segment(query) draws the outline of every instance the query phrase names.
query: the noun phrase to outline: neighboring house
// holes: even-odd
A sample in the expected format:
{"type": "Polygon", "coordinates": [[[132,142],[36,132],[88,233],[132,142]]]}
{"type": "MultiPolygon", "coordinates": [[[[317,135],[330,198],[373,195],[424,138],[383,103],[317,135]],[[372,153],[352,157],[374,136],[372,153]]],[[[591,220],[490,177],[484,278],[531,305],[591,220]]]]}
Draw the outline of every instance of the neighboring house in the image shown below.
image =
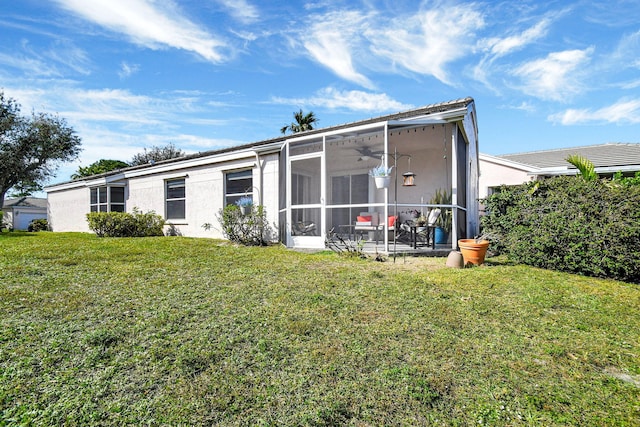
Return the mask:
{"type": "Polygon", "coordinates": [[[25,197],[9,199],[4,200],[4,205],[2,209],[3,213],[3,221],[8,228],[16,230],[27,230],[30,222],[36,219],[47,219],[47,199],[43,198],[25,197]]]}
{"type": "MultiPolygon", "coordinates": [[[[359,212],[376,212],[382,219],[393,215],[395,209],[429,209],[427,202],[440,187],[453,190],[452,205],[445,206],[454,212],[450,247],[455,248],[457,238],[472,236],[478,233],[478,134],[474,99],[466,98],[347,124],[299,133],[221,150],[210,151],[62,183],[47,187],[50,223],[54,231],[89,231],[85,214],[94,211],[131,211],[135,208],[145,211],[153,210],[164,217],[172,230],[184,236],[207,237],[222,237],[215,215],[224,207],[246,195],[265,206],[269,221],[278,227],[280,240],[291,248],[323,248],[326,234],[331,230],[351,234],[359,212]],[[378,190],[367,172],[382,160],[390,166],[396,164],[393,176],[400,184],[384,189],[378,190]],[[415,186],[402,186],[402,175],[410,166],[415,174],[415,186]],[[214,224],[210,232],[202,227],[205,223],[214,224]]],[[[389,233],[384,232],[384,249],[389,252],[389,233]]],[[[389,223],[384,221],[384,231],[389,229],[389,223]]]]}
{"type": "Polygon", "coordinates": [[[479,193],[481,199],[492,193],[492,190],[502,185],[516,185],[524,182],[546,177],[562,175],[575,175],[580,172],[572,165],[567,162],[566,158],[572,155],[579,155],[588,159],[594,164],[596,172],[602,177],[611,176],[618,171],[626,175],[632,175],[640,170],[640,143],[608,143],[604,144],[528,152],[493,156],[480,153],[479,158],[480,162],[479,193]]]}

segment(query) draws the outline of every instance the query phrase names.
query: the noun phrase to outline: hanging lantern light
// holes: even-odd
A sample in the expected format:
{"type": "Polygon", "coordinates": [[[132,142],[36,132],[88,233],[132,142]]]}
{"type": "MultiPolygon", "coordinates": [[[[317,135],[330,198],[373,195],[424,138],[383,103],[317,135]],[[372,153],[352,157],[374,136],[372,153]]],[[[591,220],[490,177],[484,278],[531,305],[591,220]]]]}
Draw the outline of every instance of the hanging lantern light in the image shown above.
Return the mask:
{"type": "MultiPolygon", "coordinates": [[[[410,171],[403,174],[403,186],[415,186],[415,177],[416,175],[412,172],[410,171]]],[[[408,161],[408,166],[409,171],[411,169],[410,164],[411,159],[409,156],[408,161]]]]}

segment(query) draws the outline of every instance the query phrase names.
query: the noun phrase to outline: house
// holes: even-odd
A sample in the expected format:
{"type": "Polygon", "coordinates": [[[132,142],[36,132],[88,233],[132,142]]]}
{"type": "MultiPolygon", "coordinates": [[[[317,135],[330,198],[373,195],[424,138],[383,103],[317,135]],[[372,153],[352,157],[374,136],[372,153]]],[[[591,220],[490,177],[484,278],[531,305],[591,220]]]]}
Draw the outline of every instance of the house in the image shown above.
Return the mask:
{"type": "MultiPolygon", "coordinates": [[[[169,227],[180,235],[199,237],[222,237],[216,219],[218,210],[246,195],[264,206],[270,223],[276,224],[280,240],[290,248],[323,248],[327,233],[332,230],[352,237],[359,212],[375,212],[382,218],[393,217],[403,209],[427,210],[434,207],[429,201],[439,188],[452,190],[452,204],[438,207],[451,210],[453,220],[447,248],[455,248],[457,238],[478,234],[478,135],[475,102],[471,97],[418,108],[403,112],[271,139],[225,149],[206,152],[61,183],[47,187],[50,226],[55,231],[89,231],[85,214],[97,211],[154,211],[165,218],[169,227]],[[377,189],[367,171],[382,162],[393,167],[393,184],[386,189],[377,189]],[[401,180],[410,167],[415,175],[415,186],[403,186],[401,180]],[[210,231],[202,227],[204,223],[214,224],[210,231]]],[[[376,250],[389,252],[391,221],[381,221],[380,246],[376,250]]]]}
{"type": "Polygon", "coordinates": [[[43,198],[27,197],[6,199],[2,208],[3,214],[2,220],[6,227],[15,230],[27,230],[31,221],[37,219],[47,219],[47,199],[43,198]]]}
{"type": "Polygon", "coordinates": [[[479,157],[480,164],[479,191],[480,199],[491,194],[492,190],[502,185],[515,185],[541,178],[562,175],[575,175],[580,172],[572,165],[567,162],[566,158],[572,155],[579,155],[588,159],[594,164],[596,172],[602,177],[612,176],[615,172],[620,172],[626,175],[633,175],[640,170],[640,143],[607,143],[595,145],[574,147],[492,156],[481,153],[479,157]]]}

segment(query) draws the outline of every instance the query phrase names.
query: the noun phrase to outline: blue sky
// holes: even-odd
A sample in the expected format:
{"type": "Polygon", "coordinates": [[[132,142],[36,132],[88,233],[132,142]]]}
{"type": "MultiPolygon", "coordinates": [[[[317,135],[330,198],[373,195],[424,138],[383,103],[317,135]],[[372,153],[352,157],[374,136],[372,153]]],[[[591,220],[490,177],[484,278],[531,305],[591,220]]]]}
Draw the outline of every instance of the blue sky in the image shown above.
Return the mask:
{"type": "Polygon", "coordinates": [[[297,109],[314,112],[325,127],[469,96],[477,101],[480,151],[492,155],[611,142],[640,142],[640,3],[633,1],[462,1],[366,0],[329,1],[187,0],[16,0],[0,2],[0,89],[20,102],[25,113],[32,110],[56,113],[65,118],[84,141],[80,160],[61,168],[54,182],[67,180],[76,169],[102,158],[127,160],[146,147],[171,143],[189,153],[275,138],[297,109]]]}

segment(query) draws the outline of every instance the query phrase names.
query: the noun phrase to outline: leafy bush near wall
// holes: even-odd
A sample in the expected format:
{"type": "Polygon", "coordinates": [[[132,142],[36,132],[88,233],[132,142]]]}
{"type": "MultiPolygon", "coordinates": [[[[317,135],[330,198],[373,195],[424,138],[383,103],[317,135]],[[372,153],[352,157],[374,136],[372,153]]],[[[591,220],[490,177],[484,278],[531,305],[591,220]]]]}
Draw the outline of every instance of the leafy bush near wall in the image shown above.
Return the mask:
{"type": "Polygon", "coordinates": [[[133,237],[160,236],[164,235],[163,230],[165,220],[160,216],[151,211],[144,213],[134,207],[133,213],[119,212],[94,212],[87,214],[87,219],[89,224],[89,228],[100,237],[133,237]]]}
{"type": "Polygon", "coordinates": [[[606,277],[640,283],[640,258],[637,251],[640,246],[640,185],[621,185],[613,181],[601,179],[587,181],[578,177],[557,177],[516,186],[503,187],[497,192],[483,200],[488,214],[482,218],[483,233],[493,236],[491,250],[501,253],[506,253],[510,259],[523,264],[599,277],[606,277]]]}
{"type": "Polygon", "coordinates": [[[243,215],[237,205],[229,205],[219,211],[217,218],[222,227],[222,232],[225,238],[240,244],[252,246],[262,246],[266,245],[273,240],[274,230],[267,221],[266,211],[262,205],[255,206],[249,214],[243,215]]]}
{"type": "Polygon", "coordinates": [[[45,219],[34,219],[29,223],[28,227],[28,231],[31,232],[48,231],[49,229],[49,225],[47,220],[45,219]]]}

